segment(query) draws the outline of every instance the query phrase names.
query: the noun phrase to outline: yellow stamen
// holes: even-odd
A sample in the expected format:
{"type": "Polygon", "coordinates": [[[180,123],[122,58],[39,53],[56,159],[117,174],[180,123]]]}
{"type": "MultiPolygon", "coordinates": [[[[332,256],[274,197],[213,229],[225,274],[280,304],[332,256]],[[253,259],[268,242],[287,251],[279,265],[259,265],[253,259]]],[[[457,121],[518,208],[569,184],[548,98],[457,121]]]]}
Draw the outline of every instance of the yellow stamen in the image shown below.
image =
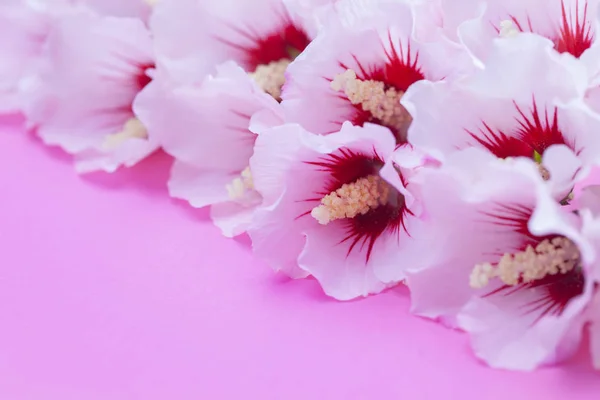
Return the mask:
{"type": "Polygon", "coordinates": [[[552,239],[546,239],[539,243],[535,248],[530,245],[524,251],[512,254],[506,253],[495,267],[490,263],[483,263],[475,266],[470,277],[470,286],[477,289],[485,287],[492,278],[499,278],[505,285],[514,286],[520,283],[527,283],[542,279],[548,275],[565,274],[577,267],[580,260],[580,254],[576,244],[564,237],[556,237],[552,239]]]}
{"type": "Polygon", "coordinates": [[[343,92],[354,105],[360,105],[364,111],[370,112],[372,116],[386,126],[394,129],[402,135],[406,132],[412,120],[412,118],[406,109],[399,103],[404,93],[392,87],[386,90],[384,82],[372,80],[362,80],[358,79],[356,73],[352,70],[346,70],[345,72],[337,75],[331,83],[331,88],[336,91],[343,92]]]}
{"type": "Polygon", "coordinates": [[[146,129],[142,123],[136,118],[129,118],[124,125],[122,130],[118,133],[107,135],[102,146],[103,150],[114,150],[126,141],[133,138],[145,139],[148,137],[146,129]]]}
{"type": "Polygon", "coordinates": [[[254,190],[253,180],[250,168],[246,167],[240,174],[240,176],[235,178],[230,184],[226,185],[227,190],[229,196],[231,200],[238,200],[244,197],[247,192],[254,190]]]}
{"type": "Polygon", "coordinates": [[[291,61],[288,59],[280,59],[282,60],[272,62],[265,65],[259,65],[254,72],[249,74],[262,89],[278,101],[281,101],[281,91],[285,81],[285,72],[291,61]]]}
{"type": "Polygon", "coordinates": [[[352,183],[345,184],[335,191],[327,195],[321,200],[321,204],[313,209],[311,214],[320,224],[325,225],[337,219],[352,218],[360,214],[365,214],[371,210],[387,203],[390,191],[389,185],[381,178],[375,175],[370,175],[364,178],[361,178],[352,183]]]}

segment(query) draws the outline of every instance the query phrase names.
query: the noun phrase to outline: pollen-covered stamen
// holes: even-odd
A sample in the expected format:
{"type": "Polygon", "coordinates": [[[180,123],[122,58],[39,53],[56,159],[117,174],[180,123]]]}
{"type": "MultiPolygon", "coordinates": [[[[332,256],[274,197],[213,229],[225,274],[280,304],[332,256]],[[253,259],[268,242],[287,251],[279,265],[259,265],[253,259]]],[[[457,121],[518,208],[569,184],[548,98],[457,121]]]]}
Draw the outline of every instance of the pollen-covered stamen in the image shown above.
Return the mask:
{"type": "Polygon", "coordinates": [[[370,175],[366,177],[358,179],[351,183],[342,185],[340,188],[327,195],[321,200],[321,204],[313,209],[311,214],[320,224],[325,225],[335,220],[347,218],[353,218],[359,215],[363,215],[380,206],[387,204],[390,192],[389,184],[377,175],[370,175]]]}
{"type": "Polygon", "coordinates": [[[499,27],[499,36],[503,38],[515,37],[516,36],[520,33],[520,31],[518,27],[513,21],[509,20],[504,20],[500,22],[499,27]]]}
{"type": "Polygon", "coordinates": [[[540,280],[550,275],[565,274],[571,271],[580,264],[580,253],[576,245],[570,240],[564,237],[555,237],[551,239],[544,239],[534,248],[531,244],[523,251],[512,254],[506,253],[495,267],[490,263],[483,263],[475,266],[470,277],[470,286],[479,289],[485,287],[492,278],[499,278],[505,285],[512,286],[524,283],[528,283],[540,280]]]}
{"type": "Polygon", "coordinates": [[[229,196],[231,200],[237,200],[241,199],[245,196],[248,191],[254,191],[254,185],[250,167],[246,167],[240,174],[240,175],[232,180],[232,182],[226,185],[227,191],[229,196]]]}
{"type": "Polygon", "coordinates": [[[143,124],[140,121],[140,120],[134,117],[127,120],[120,132],[113,134],[107,135],[102,146],[103,150],[113,150],[118,147],[126,141],[133,138],[144,139],[148,137],[147,131],[143,124]]]}
{"type": "Polygon", "coordinates": [[[371,113],[372,117],[380,122],[384,125],[395,130],[404,136],[412,120],[412,118],[406,109],[399,103],[404,93],[393,87],[386,88],[385,82],[370,80],[364,80],[358,79],[355,71],[349,69],[342,73],[337,75],[331,83],[331,88],[338,92],[343,92],[353,105],[360,105],[364,111],[371,113]]]}
{"type": "Polygon", "coordinates": [[[259,65],[254,72],[249,74],[262,89],[278,101],[281,101],[281,91],[285,81],[285,72],[287,67],[291,61],[285,58],[278,61],[274,61],[265,65],[259,65]]]}
{"type": "Polygon", "coordinates": [[[152,7],[156,6],[156,4],[160,1],[158,0],[144,0],[148,5],[152,7]]]}

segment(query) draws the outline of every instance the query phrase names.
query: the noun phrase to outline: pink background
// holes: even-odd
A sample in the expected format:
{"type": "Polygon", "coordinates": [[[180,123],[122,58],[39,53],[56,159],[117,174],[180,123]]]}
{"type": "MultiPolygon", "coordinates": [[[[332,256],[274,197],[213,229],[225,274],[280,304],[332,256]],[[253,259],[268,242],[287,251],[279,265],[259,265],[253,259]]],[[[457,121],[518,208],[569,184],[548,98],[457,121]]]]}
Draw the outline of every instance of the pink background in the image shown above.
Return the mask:
{"type": "Polygon", "coordinates": [[[65,154],[46,147],[19,127],[19,118],[3,118],[0,123],[0,399],[5,400],[136,400],[258,399],[262,400],[409,399],[597,399],[600,392],[600,374],[592,371],[584,351],[564,368],[549,368],[530,374],[490,370],[472,358],[465,336],[408,314],[409,300],[405,289],[397,289],[365,300],[343,303],[327,299],[313,280],[291,281],[277,275],[252,257],[247,239],[227,240],[210,224],[206,210],[195,210],[169,198],[165,187],[170,159],[159,153],[136,167],[110,175],[77,176],[65,154]]]}

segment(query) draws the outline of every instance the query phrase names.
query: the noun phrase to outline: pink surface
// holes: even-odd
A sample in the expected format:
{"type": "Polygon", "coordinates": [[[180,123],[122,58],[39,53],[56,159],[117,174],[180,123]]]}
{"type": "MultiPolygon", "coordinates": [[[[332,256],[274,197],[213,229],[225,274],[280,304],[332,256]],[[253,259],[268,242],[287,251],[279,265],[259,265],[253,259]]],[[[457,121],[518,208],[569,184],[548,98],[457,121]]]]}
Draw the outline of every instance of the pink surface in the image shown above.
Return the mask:
{"type": "Polygon", "coordinates": [[[597,399],[600,388],[600,374],[592,371],[585,353],[562,368],[550,368],[531,374],[489,370],[470,355],[465,336],[408,314],[409,301],[405,289],[397,289],[365,300],[343,303],[327,299],[313,281],[287,281],[253,259],[246,239],[225,240],[209,222],[206,211],[196,211],[168,198],[165,186],[170,160],[159,153],[135,168],[112,175],[76,176],[67,157],[57,150],[46,148],[18,127],[18,118],[4,118],[0,130],[0,182],[2,189],[0,213],[0,399],[122,400],[275,399],[279,400],[392,399],[597,399]]]}

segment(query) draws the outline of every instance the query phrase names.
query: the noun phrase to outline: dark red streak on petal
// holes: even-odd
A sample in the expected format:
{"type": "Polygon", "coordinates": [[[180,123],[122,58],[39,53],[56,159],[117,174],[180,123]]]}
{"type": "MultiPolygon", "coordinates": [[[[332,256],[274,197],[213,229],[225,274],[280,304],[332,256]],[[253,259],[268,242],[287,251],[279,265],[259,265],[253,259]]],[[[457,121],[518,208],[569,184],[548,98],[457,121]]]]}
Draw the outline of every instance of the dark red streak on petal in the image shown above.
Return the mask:
{"type": "Polygon", "coordinates": [[[216,38],[223,43],[241,51],[241,59],[239,61],[247,71],[254,71],[260,65],[267,65],[272,62],[279,61],[283,59],[293,60],[297,54],[301,53],[309,44],[310,40],[306,32],[299,26],[292,21],[289,15],[283,11],[277,13],[277,17],[281,20],[278,29],[267,35],[260,35],[251,28],[234,26],[223,22],[228,27],[252,43],[249,45],[244,45],[220,38],[216,38]]]}
{"type": "Polygon", "coordinates": [[[536,323],[545,316],[559,316],[564,312],[570,301],[583,294],[585,286],[585,277],[582,269],[578,267],[564,274],[549,275],[539,280],[531,282],[518,284],[514,286],[504,285],[497,289],[483,296],[488,297],[497,295],[508,296],[515,295],[522,291],[533,291],[536,295],[536,299],[522,304],[520,308],[524,315],[536,313],[536,317],[532,324],[536,323]]]}
{"type": "Polygon", "coordinates": [[[521,234],[521,240],[518,246],[514,249],[498,248],[494,251],[486,254],[487,257],[497,257],[498,261],[507,251],[512,252],[517,252],[525,250],[528,245],[535,245],[544,239],[531,234],[528,227],[528,223],[533,213],[533,208],[521,204],[497,203],[490,211],[481,211],[482,218],[474,222],[488,226],[494,226],[499,229],[494,230],[494,234],[499,236],[509,232],[512,236],[516,233],[521,234]]]}
{"type": "Polygon", "coordinates": [[[556,144],[561,144],[566,145],[575,150],[573,145],[567,142],[558,124],[558,115],[556,107],[551,116],[546,109],[542,117],[534,99],[532,108],[528,117],[515,102],[515,106],[519,115],[517,119],[518,127],[512,132],[508,133],[491,128],[486,122],[482,122],[483,128],[476,132],[466,130],[469,135],[481,145],[499,158],[516,157],[522,156],[533,158],[535,152],[542,155],[547,148],[556,144]]]}
{"type": "Polygon", "coordinates": [[[247,55],[246,64],[250,70],[255,70],[257,66],[270,63],[274,61],[278,61],[282,59],[294,59],[293,54],[302,52],[310,42],[305,32],[290,22],[280,31],[276,32],[265,38],[257,39],[255,47],[247,49],[247,55]]]}
{"type": "Polygon", "coordinates": [[[387,85],[403,92],[405,92],[415,82],[425,79],[424,74],[418,64],[419,57],[418,53],[413,55],[411,51],[411,43],[408,39],[405,50],[401,40],[397,43],[398,51],[392,40],[390,33],[388,31],[388,39],[391,50],[386,50],[386,54],[388,61],[384,68],[379,69],[370,79],[381,81],[387,85]]]}
{"type": "Polygon", "coordinates": [[[582,55],[584,51],[590,48],[594,38],[591,28],[591,24],[587,19],[587,13],[588,5],[586,0],[583,13],[581,20],[579,17],[579,1],[576,1],[574,22],[572,15],[567,16],[564,1],[562,3],[562,17],[559,37],[555,41],[555,47],[558,52],[563,53],[569,53],[578,58],[582,55]]]}
{"type": "Polygon", "coordinates": [[[358,153],[348,149],[340,149],[338,153],[331,154],[319,161],[311,162],[306,163],[312,165],[319,167],[319,171],[326,172],[329,177],[329,180],[323,192],[318,194],[322,195],[326,195],[338,189],[345,184],[351,183],[359,179],[370,175],[377,174],[384,164],[383,160],[377,155],[369,155],[358,153]]]}
{"type": "MultiPolygon", "coordinates": [[[[577,0],[575,6],[575,14],[574,16],[566,9],[564,1],[561,2],[561,16],[558,31],[556,35],[548,38],[554,42],[556,50],[561,53],[569,53],[578,58],[582,55],[584,51],[590,48],[594,39],[594,34],[592,33],[591,24],[587,17],[588,5],[586,0],[581,18],[579,16],[579,1],[577,0]]],[[[515,25],[518,30],[522,32],[526,31],[540,34],[534,28],[529,17],[527,17],[526,26],[520,22],[517,18],[511,15],[509,18],[515,25]]],[[[499,28],[494,25],[495,31],[500,32],[499,28]]]]}
{"type": "MultiPolygon", "coordinates": [[[[147,74],[147,70],[155,68],[155,64],[153,62],[143,63],[133,59],[127,54],[116,53],[115,56],[123,60],[135,69],[135,73],[128,76],[126,82],[120,82],[117,84],[125,84],[133,89],[137,93],[143,90],[153,79],[147,74]]],[[[129,104],[126,106],[120,106],[114,109],[110,109],[109,113],[116,113],[121,112],[127,115],[132,113],[133,104],[129,104]]],[[[116,78],[110,75],[100,76],[100,79],[105,80],[113,80],[116,85],[116,78]]],[[[107,69],[114,69],[113,65],[108,66],[107,64],[107,69]]]]}
{"type": "Polygon", "coordinates": [[[548,275],[542,279],[529,283],[523,284],[524,289],[541,291],[545,294],[537,300],[535,304],[530,304],[529,312],[542,311],[542,316],[549,314],[557,316],[562,314],[571,300],[577,297],[583,293],[585,285],[585,278],[581,268],[576,268],[565,274],[548,275]]]}
{"type": "Polygon", "coordinates": [[[139,72],[136,78],[135,82],[140,91],[148,85],[152,80],[152,78],[147,74],[147,70],[150,69],[155,68],[155,66],[152,62],[152,64],[139,65],[139,72]]]}

